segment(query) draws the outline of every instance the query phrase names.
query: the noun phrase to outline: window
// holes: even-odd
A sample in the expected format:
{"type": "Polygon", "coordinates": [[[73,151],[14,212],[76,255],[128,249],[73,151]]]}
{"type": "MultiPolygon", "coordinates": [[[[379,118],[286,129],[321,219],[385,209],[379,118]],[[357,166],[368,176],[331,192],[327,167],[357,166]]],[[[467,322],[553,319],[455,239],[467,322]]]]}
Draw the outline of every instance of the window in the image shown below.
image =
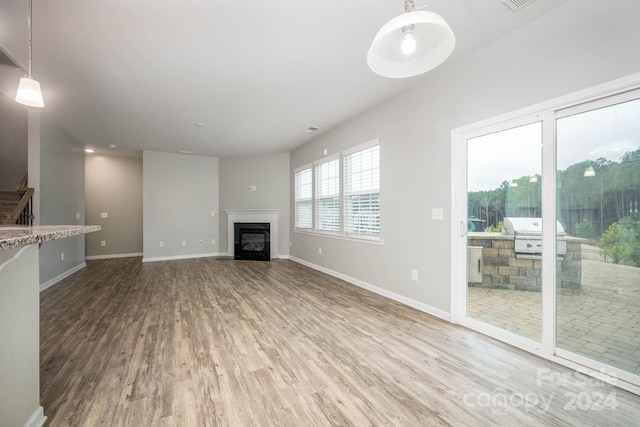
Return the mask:
{"type": "Polygon", "coordinates": [[[316,229],[320,231],[333,231],[338,232],[340,229],[340,177],[339,158],[334,158],[336,159],[315,165],[316,192],[315,196],[316,204],[316,229]]]}
{"type": "Polygon", "coordinates": [[[311,165],[308,165],[295,171],[295,229],[312,229],[312,172],[311,165]]]}
{"type": "Polygon", "coordinates": [[[344,155],[344,230],[347,234],[370,235],[378,235],[380,231],[379,165],[379,144],[364,148],[360,147],[359,151],[344,155]]]}
{"type": "Polygon", "coordinates": [[[364,238],[375,241],[380,239],[380,166],[379,143],[377,139],[302,167],[295,170],[295,226],[297,230],[330,234],[337,236],[364,238]]]}

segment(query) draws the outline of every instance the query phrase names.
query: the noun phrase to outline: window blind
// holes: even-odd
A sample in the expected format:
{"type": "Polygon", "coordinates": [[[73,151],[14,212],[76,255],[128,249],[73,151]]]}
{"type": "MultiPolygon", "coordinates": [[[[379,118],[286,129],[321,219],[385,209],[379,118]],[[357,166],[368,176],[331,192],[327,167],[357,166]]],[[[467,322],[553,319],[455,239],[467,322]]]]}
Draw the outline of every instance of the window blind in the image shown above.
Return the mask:
{"type": "Polygon", "coordinates": [[[296,172],[295,175],[295,228],[300,229],[311,229],[312,227],[312,174],[312,170],[310,166],[309,167],[296,172]]]}
{"type": "Polygon", "coordinates": [[[380,232],[380,196],[379,183],[380,179],[379,156],[379,145],[375,145],[344,155],[344,230],[346,234],[368,235],[377,236],[380,232]]]}
{"type": "Polygon", "coordinates": [[[316,209],[316,221],[315,226],[316,230],[325,231],[340,231],[340,181],[339,158],[315,165],[315,185],[316,191],[315,195],[316,209]]]}

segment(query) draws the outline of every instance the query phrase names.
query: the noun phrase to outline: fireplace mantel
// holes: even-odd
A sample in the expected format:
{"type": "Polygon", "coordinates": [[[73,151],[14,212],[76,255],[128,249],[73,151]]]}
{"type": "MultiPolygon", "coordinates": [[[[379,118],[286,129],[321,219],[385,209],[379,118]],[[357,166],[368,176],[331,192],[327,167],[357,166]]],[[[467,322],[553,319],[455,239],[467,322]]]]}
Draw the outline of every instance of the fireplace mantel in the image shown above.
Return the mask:
{"type": "Polygon", "coordinates": [[[278,227],[279,209],[227,209],[223,211],[228,215],[228,232],[227,236],[228,255],[234,257],[234,223],[239,222],[262,223],[270,223],[270,248],[271,258],[278,258],[278,227]]]}

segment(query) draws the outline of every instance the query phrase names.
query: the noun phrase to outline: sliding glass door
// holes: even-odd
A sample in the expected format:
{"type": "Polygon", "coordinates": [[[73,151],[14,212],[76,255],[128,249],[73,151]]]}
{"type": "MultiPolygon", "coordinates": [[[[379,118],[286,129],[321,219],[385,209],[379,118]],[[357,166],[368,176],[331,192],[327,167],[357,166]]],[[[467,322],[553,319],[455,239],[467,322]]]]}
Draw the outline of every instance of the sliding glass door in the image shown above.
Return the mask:
{"type": "Polygon", "coordinates": [[[560,354],[574,354],[636,375],[640,373],[640,99],[629,99],[629,93],[621,96],[582,105],[557,113],[557,216],[567,232],[567,236],[558,236],[558,245],[567,245],[567,256],[560,265],[556,287],[557,291],[556,344],[560,354]]]}
{"type": "Polygon", "coordinates": [[[453,320],[504,341],[571,367],[616,378],[634,390],[640,390],[640,90],[640,75],[634,89],[620,88],[613,96],[602,89],[598,96],[588,94],[550,102],[547,110],[531,114],[514,115],[507,120],[453,131],[453,188],[456,225],[452,231],[453,320]]]}
{"type": "Polygon", "coordinates": [[[534,122],[467,139],[467,249],[468,255],[467,300],[466,313],[469,318],[537,342],[541,342],[542,326],[542,271],[541,267],[542,249],[538,244],[527,248],[516,244],[522,230],[513,230],[512,224],[537,227],[529,242],[536,240],[541,244],[541,152],[542,122],[534,122]]]}

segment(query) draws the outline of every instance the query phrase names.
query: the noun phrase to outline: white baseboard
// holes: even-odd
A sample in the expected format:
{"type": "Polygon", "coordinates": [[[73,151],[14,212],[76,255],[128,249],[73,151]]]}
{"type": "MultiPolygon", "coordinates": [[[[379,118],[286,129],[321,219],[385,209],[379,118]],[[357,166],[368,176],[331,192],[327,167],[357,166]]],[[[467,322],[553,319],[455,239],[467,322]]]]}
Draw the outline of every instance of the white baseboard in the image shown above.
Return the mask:
{"type": "Polygon", "coordinates": [[[44,283],[40,284],[40,292],[41,292],[48,288],[52,286],[69,276],[87,266],[86,262],[82,262],[82,263],[71,269],[66,271],[44,283]]]}
{"type": "MultiPolygon", "coordinates": [[[[290,255],[288,254],[279,254],[276,256],[271,258],[272,260],[277,259],[290,259],[290,255]]],[[[231,253],[221,253],[223,254],[219,254],[219,256],[225,256],[233,258],[235,254],[231,253]]]]}
{"type": "Polygon", "coordinates": [[[48,418],[44,414],[44,410],[42,406],[38,406],[38,407],[32,414],[23,427],[42,427],[48,418]]]}
{"type": "Polygon", "coordinates": [[[290,260],[338,278],[357,286],[411,307],[444,320],[450,322],[450,313],[395,293],[341,273],[329,269],[309,262],[292,256],[289,256],[290,260]]]}
{"type": "Polygon", "coordinates": [[[171,256],[157,257],[143,257],[142,262],[151,262],[173,260],[188,259],[208,257],[229,256],[226,252],[224,253],[212,253],[192,254],[171,256]]]}
{"type": "Polygon", "coordinates": [[[112,259],[119,258],[142,257],[143,255],[142,251],[139,253],[132,253],[112,254],[100,255],[86,256],[84,259],[89,260],[112,259]]]}

